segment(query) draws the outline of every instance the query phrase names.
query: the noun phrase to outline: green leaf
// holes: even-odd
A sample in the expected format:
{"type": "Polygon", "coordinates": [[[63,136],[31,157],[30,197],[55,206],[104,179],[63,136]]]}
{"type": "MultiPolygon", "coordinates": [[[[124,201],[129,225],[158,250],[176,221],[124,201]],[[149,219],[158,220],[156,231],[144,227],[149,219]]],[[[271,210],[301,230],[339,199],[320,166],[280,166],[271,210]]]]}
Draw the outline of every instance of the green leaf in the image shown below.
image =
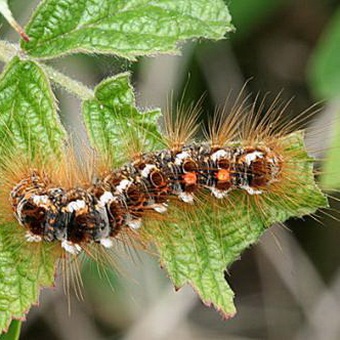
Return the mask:
{"type": "Polygon", "coordinates": [[[0,333],[6,331],[12,319],[24,319],[25,314],[32,305],[38,303],[39,288],[52,285],[54,281],[56,256],[51,245],[23,242],[24,238],[24,233],[23,228],[20,228],[16,222],[9,224],[4,224],[0,226],[0,333]]]}
{"type": "MultiPolygon", "coordinates": [[[[337,118],[330,128],[332,128],[330,148],[327,151],[327,155],[323,164],[323,169],[320,181],[321,186],[326,190],[334,190],[340,188],[340,177],[339,173],[340,163],[340,119],[337,118]]],[[[340,117],[340,108],[339,103],[336,112],[336,117],[339,117],[340,117]]]]}
{"type": "Polygon", "coordinates": [[[15,57],[7,66],[0,79],[0,128],[1,150],[7,153],[7,148],[11,145],[18,149],[20,149],[33,156],[40,150],[46,154],[53,153],[58,154],[63,146],[65,134],[64,130],[59,121],[56,111],[55,100],[51,90],[50,85],[45,75],[38,65],[31,61],[23,61],[15,57]]]}
{"type": "Polygon", "coordinates": [[[125,143],[130,143],[143,144],[143,148],[150,149],[159,143],[160,137],[157,128],[157,121],[160,115],[160,110],[154,110],[141,113],[136,107],[134,93],[129,81],[130,74],[125,73],[106,79],[97,86],[95,90],[95,99],[88,100],[83,103],[83,113],[92,144],[96,148],[104,155],[112,159],[125,160],[131,155],[126,155],[126,147],[130,147],[125,143]]]}
{"type": "Polygon", "coordinates": [[[233,29],[229,12],[222,0],[211,1],[207,0],[160,0],[156,1],[146,0],[80,0],[44,0],[36,11],[26,29],[30,38],[30,42],[22,42],[22,47],[30,56],[49,58],[69,53],[81,52],[113,54],[131,59],[141,55],[148,55],[163,52],[178,52],[176,44],[187,39],[203,37],[210,39],[222,39],[225,33],[233,29]]]}
{"type": "Polygon", "coordinates": [[[17,320],[13,320],[11,323],[7,333],[0,335],[0,340],[18,340],[20,335],[21,327],[21,322],[17,320]]]}
{"type": "Polygon", "coordinates": [[[314,92],[319,98],[328,99],[335,98],[340,96],[340,8],[333,16],[330,23],[323,34],[319,43],[312,57],[308,70],[308,76],[312,88],[314,92]]]}
{"type": "Polygon", "coordinates": [[[231,193],[227,203],[215,203],[219,206],[213,205],[214,201],[208,199],[195,207],[184,209],[172,208],[172,221],[178,220],[182,223],[173,223],[160,222],[159,228],[147,225],[146,236],[154,241],[160,252],[161,263],[165,266],[174,285],[179,288],[188,282],[196,290],[205,304],[212,305],[221,312],[224,317],[232,317],[236,311],[233,302],[234,295],[224,278],[225,270],[236,260],[247,247],[256,242],[265,230],[274,223],[282,222],[293,216],[298,217],[315,212],[316,208],[328,206],[327,199],[315,184],[313,173],[313,165],[304,148],[302,134],[296,133],[286,137],[283,142],[295,157],[291,161],[300,177],[301,183],[287,183],[285,191],[263,193],[261,211],[257,206],[255,200],[244,192],[236,191],[231,193]]]}

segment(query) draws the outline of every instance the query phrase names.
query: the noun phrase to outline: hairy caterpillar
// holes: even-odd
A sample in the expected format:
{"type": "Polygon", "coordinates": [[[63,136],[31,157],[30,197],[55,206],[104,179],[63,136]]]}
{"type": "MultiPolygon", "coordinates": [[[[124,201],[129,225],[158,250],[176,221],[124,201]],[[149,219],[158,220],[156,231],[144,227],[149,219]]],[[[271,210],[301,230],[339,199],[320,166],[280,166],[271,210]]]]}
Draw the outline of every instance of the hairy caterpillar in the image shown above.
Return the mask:
{"type": "Polygon", "coordinates": [[[243,190],[250,195],[259,195],[268,190],[273,182],[279,181],[284,154],[277,154],[271,147],[253,145],[245,146],[212,146],[207,143],[185,145],[178,150],[164,150],[157,152],[142,154],[139,159],[127,164],[119,170],[114,170],[88,188],[72,188],[68,190],[58,187],[42,174],[34,172],[19,182],[11,191],[11,204],[18,222],[28,230],[26,237],[27,241],[61,241],[61,246],[70,253],[75,254],[81,252],[81,244],[85,242],[97,242],[108,248],[112,246],[112,239],[123,228],[127,226],[133,229],[139,229],[142,225],[142,217],[149,209],[161,214],[166,212],[170,197],[174,196],[185,203],[194,203],[194,193],[202,189],[209,190],[214,198],[221,199],[226,197],[231,190],[243,190]]]}
{"type": "MultiPolygon", "coordinates": [[[[221,213],[235,220],[240,219],[251,231],[253,223],[267,225],[277,222],[281,222],[291,216],[301,216],[314,212],[318,206],[322,207],[326,205],[325,197],[320,194],[314,202],[310,191],[319,192],[311,176],[312,159],[306,154],[302,141],[302,136],[296,129],[310,114],[306,113],[286,123],[285,107],[276,100],[264,114],[262,102],[258,111],[254,106],[236,103],[229,116],[219,112],[212,121],[206,133],[206,141],[192,141],[197,127],[197,108],[189,110],[186,114],[180,109],[174,118],[165,117],[165,141],[166,147],[157,151],[143,152],[131,142],[127,154],[135,154],[125,165],[115,168],[103,164],[87,166],[77,164],[75,157],[66,155],[60,159],[49,157],[27,161],[17,156],[8,161],[2,172],[2,178],[6,178],[6,185],[2,193],[2,204],[6,203],[8,214],[23,226],[22,240],[33,247],[37,244],[54,244],[57,249],[57,257],[74,259],[82,252],[94,257],[92,252],[105,253],[105,249],[113,247],[116,241],[128,236],[139,241],[154,241],[158,236],[166,238],[176,231],[170,224],[175,223],[186,232],[191,232],[185,225],[190,224],[193,229],[200,228],[200,220],[209,221],[212,228],[217,230],[221,242],[231,235],[223,235],[221,213]],[[284,211],[275,208],[279,204],[284,211]],[[245,213],[243,207],[248,209],[245,213]]],[[[245,246],[252,242],[245,236],[245,246]]]]}
{"type": "MultiPolygon", "coordinates": [[[[278,190],[277,185],[287,180],[294,181],[294,170],[289,163],[294,161],[295,156],[283,151],[278,134],[271,136],[271,128],[260,124],[251,134],[242,140],[234,140],[226,134],[226,129],[236,130],[229,119],[218,122],[222,125],[210,128],[210,141],[206,142],[186,144],[177,138],[172,147],[160,151],[143,153],[130,162],[118,169],[110,170],[93,184],[83,187],[62,188],[50,179],[48,174],[34,170],[13,187],[10,193],[12,209],[18,222],[27,229],[26,238],[27,242],[49,241],[61,241],[61,247],[71,254],[77,254],[82,250],[81,243],[97,242],[106,248],[112,247],[112,240],[122,229],[128,227],[137,231],[142,225],[142,219],[150,210],[160,214],[166,213],[170,199],[174,197],[184,203],[193,204],[196,195],[202,192],[208,192],[217,200],[226,198],[230,192],[236,190],[251,196],[266,195],[269,190],[278,190]]],[[[178,126],[168,126],[169,130],[183,129],[186,122],[182,121],[178,126]]],[[[190,125],[194,121],[189,119],[190,125]]],[[[269,115],[264,121],[270,119],[269,115]]],[[[183,135],[184,140],[189,139],[183,135]]]]}

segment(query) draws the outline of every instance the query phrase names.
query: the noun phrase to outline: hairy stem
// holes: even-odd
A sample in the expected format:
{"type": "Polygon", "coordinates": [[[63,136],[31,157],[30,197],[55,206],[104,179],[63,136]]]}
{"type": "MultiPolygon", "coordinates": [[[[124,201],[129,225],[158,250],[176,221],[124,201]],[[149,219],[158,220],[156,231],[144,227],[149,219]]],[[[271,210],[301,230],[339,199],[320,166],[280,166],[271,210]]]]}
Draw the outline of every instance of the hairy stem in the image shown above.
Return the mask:
{"type": "Polygon", "coordinates": [[[74,95],[78,97],[82,100],[88,100],[94,98],[94,91],[89,88],[80,82],[73,79],[56,70],[52,67],[39,63],[40,67],[44,70],[47,75],[53,82],[58,84],[62,86],[65,90],[74,95]]]}
{"type": "Polygon", "coordinates": [[[44,71],[50,80],[51,79],[54,83],[58,84],[71,94],[76,96],[82,100],[87,100],[93,98],[94,96],[93,90],[92,90],[80,82],[73,79],[56,70],[53,68],[42,63],[41,62],[29,57],[20,49],[18,45],[11,44],[5,41],[0,40],[0,61],[7,63],[15,56],[18,56],[23,59],[29,59],[39,64],[39,65],[44,71]]]}

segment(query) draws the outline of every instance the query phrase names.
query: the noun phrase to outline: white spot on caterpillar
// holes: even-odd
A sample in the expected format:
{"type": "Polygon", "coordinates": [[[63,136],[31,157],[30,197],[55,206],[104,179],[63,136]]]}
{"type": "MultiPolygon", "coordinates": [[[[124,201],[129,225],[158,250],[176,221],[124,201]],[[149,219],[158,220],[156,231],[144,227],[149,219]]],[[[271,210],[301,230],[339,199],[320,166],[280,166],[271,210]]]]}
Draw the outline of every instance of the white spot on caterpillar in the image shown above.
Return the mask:
{"type": "Polygon", "coordinates": [[[25,238],[27,242],[40,242],[42,241],[42,237],[40,235],[36,235],[28,231],[27,233],[26,231],[25,238]]]}
{"type": "Polygon", "coordinates": [[[258,158],[263,158],[263,153],[258,151],[253,151],[255,152],[250,153],[245,156],[245,161],[248,166],[252,163],[250,162],[252,162],[258,158]]]}
{"type": "Polygon", "coordinates": [[[85,208],[86,206],[86,204],[84,200],[75,200],[77,201],[73,201],[68,204],[66,209],[67,209],[68,213],[69,212],[77,211],[85,208]]]}
{"type": "Polygon", "coordinates": [[[194,200],[194,198],[192,194],[185,192],[181,192],[179,195],[179,197],[183,202],[192,204],[194,200]]]}
{"type": "Polygon", "coordinates": [[[182,152],[176,155],[175,161],[175,165],[179,165],[178,166],[182,164],[184,159],[189,158],[190,158],[190,154],[188,152],[184,151],[185,152],[182,152]]]}
{"type": "Polygon", "coordinates": [[[251,195],[263,194],[262,193],[264,192],[261,190],[257,190],[252,188],[252,187],[246,185],[242,185],[239,187],[245,190],[251,195]]]}
{"type": "Polygon", "coordinates": [[[131,229],[136,230],[140,228],[141,228],[142,224],[142,220],[140,219],[132,219],[131,217],[127,219],[126,223],[131,229]]]}
{"type": "Polygon", "coordinates": [[[65,249],[65,251],[71,254],[75,255],[79,254],[82,250],[81,246],[79,244],[73,243],[69,241],[65,240],[64,239],[61,243],[61,247],[65,249]]]}
{"type": "Polygon", "coordinates": [[[143,177],[147,178],[149,175],[151,171],[151,170],[156,169],[158,168],[155,165],[151,164],[146,164],[146,165],[142,171],[141,172],[142,177],[143,177]]]}
{"type": "Polygon", "coordinates": [[[221,199],[227,196],[229,191],[230,190],[220,190],[214,187],[210,187],[212,193],[217,199],[221,199]]]}
{"type": "Polygon", "coordinates": [[[108,238],[104,238],[100,240],[100,244],[104,247],[108,249],[113,247],[113,243],[112,239],[108,238]]]}
{"type": "Polygon", "coordinates": [[[104,206],[109,203],[110,203],[115,200],[115,197],[113,196],[111,192],[107,191],[105,191],[100,197],[100,198],[99,202],[104,206]]]}
{"type": "Polygon", "coordinates": [[[49,199],[47,195],[32,195],[33,202],[38,206],[42,205],[40,204],[46,205],[48,203],[49,199]]]}
{"type": "Polygon", "coordinates": [[[229,153],[222,149],[219,150],[215,152],[211,155],[211,160],[215,162],[216,161],[222,158],[226,158],[229,157],[229,153]]]}
{"type": "Polygon", "coordinates": [[[165,204],[155,204],[153,207],[153,208],[156,212],[161,213],[161,214],[166,212],[167,210],[167,205],[165,204]]]}
{"type": "Polygon", "coordinates": [[[130,184],[131,184],[133,183],[129,180],[125,179],[123,179],[116,188],[116,191],[121,194],[128,188],[130,184]]]}

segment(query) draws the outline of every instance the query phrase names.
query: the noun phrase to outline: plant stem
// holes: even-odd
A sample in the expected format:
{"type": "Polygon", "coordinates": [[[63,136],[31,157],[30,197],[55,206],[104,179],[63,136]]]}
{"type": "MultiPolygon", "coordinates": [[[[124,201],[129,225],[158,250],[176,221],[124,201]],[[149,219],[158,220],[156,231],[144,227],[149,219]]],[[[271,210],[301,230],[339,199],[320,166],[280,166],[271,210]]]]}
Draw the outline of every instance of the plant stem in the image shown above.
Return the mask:
{"type": "Polygon", "coordinates": [[[36,63],[43,69],[46,74],[53,82],[58,84],[71,94],[76,96],[82,100],[87,100],[93,98],[94,94],[93,90],[89,88],[80,82],[73,79],[56,70],[52,67],[42,63],[40,61],[30,58],[21,51],[18,45],[11,44],[5,41],[0,40],[0,61],[7,63],[14,57],[17,56],[21,57],[23,59],[28,59],[36,63]]]}
{"type": "Polygon", "coordinates": [[[54,68],[41,63],[39,65],[45,72],[50,79],[54,82],[62,86],[65,90],[83,100],[88,100],[94,98],[94,91],[89,88],[80,82],[73,79],[54,69],[54,68]]]}

